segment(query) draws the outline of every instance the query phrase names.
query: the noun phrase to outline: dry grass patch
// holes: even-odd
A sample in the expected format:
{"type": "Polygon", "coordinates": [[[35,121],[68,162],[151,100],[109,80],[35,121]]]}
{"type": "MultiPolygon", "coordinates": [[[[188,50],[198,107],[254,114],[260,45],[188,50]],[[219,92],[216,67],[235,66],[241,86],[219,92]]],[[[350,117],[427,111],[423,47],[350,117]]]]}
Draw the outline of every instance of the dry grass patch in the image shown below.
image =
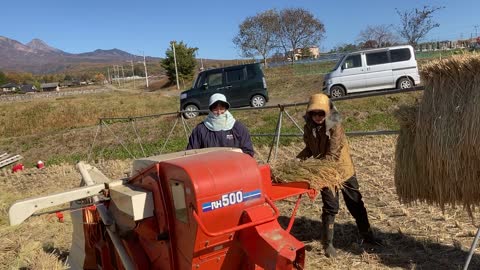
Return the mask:
{"type": "Polygon", "coordinates": [[[177,98],[171,98],[165,97],[158,93],[134,93],[118,92],[116,91],[107,93],[73,96],[68,99],[42,99],[26,102],[4,103],[0,103],[0,111],[7,112],[0,115],[0,138],[46,133],[50,133],[75,128],[96,125],[100,117],[123,117],[153,114],[170,111],[174,111],[179,107],[174,104],[178,104],[177,98]]]}
{"type": "MultiPolygon", "coordinates": [[[[325,257],[320,242],[320,218],[322,205],[320,198],[313,202],[307,199],[303,200],[292,230],[293,235],[305,243],[307,255],[306,269],[357,269],[361,270],[380,269],[459,269],[463,263],[476,229],[471,223],[470,219],[462,209],[447,208],[444,213],[434,207],[422,204],[407,206],[400,204],[394,185],[394,153],[396,140],[396,136],[350,138],[351,152],[372,228],[385,244],[379,247],[374,247],[362,244],[358,236],[356,226],[344,203],[340,203],[340,211],[336,219],[334,244],[339,256],[333,260],[325,257]]],[[[64,223],[58,223],[54,217],[43,216],[32,218],[17,227],[8,227],[4,224],[0,224],[0,239],[9,239],[2,242],[0,252],[0,269],[17,269],[21,267],[40,270],[34,262],[40,261],[54,265],[63,266],[71,243],[71,222],[68,214],[64,223]]],[[[78,185],[81,177],[71,165],[62,165],[53,169],[40,179],[37,170],[29,169],[20,174],[13,175],[8,172],[0,174],[0,194],[11,193],[17,199],[64,190],[78,185]],[[31,183],[18,186],[19,182],[31,183]]],[[[96,165],[111,178],[124,177],[123,173],[130,167],[130,161],[106,161],[96,165]]],[[[282,224],[288,224],[288,219],[295,204],[295,200],[287,200],[276,203],[284,216],[279,219],[282,224]]],[[[299,143],[279,149],[277,157],[284,160],[293,157],[304,145],[299,143]]],[[[256,148],[257,158],[266,160],[268,156],[268,147],[256,148]]],[[[475,254],[470,269],[480,268],[480,255],[475,254]]]]}

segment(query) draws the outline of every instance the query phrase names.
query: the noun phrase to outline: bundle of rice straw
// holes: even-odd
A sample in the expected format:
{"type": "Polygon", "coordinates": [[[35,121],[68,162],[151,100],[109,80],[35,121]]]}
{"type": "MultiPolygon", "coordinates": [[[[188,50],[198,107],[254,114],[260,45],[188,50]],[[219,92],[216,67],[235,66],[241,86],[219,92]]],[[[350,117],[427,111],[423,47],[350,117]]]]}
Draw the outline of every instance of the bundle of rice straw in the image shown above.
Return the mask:
{"type": "MultiPolygon", "coordinates": [[[[421,74],[425,87],[424,95],[417,111],[410,109],[411,121],[404,121],[400,119],[402,130],[397,142],[396,157],[395,180],[397,191],[401,201],[407,203],[418,201],[441,206],[461,204],[471,213],[471,208],[480,205],[480,55],[464,55],[431,62],[422,69],[421,74]]],[[[402,108],[404,115],[406,110],[402,108]]]]}
{"type": "Polygon", "coordinates": [[[272,165],[272,176],[274,182],[281,182],[304,181],[309,182],[311,187],[317,190],[327,187],[333,190],[342,188],[342,185],[345,180],[337,170],[338,164],[330,161],[310,158],[304,161],[290,160],[283,162],[277,162],[272,165]]]}

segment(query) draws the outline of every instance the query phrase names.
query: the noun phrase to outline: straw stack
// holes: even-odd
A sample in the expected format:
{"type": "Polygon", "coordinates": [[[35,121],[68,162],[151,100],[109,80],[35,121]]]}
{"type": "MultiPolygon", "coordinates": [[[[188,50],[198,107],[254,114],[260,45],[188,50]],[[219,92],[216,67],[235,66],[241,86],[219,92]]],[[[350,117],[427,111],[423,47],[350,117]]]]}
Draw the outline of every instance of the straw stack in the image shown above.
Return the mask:
{"type": "Polygon", "coordinates": [[[480,205],[480,56],[475,55],[459,56],[433,62],[428,64],[422,69],[421,74],[425,87],[424,95],[417,109],[413,108],[401,108],[398,113],[402,129],[397,143],[396,158],[395,181],[397,192],[402,202],[409,203],[417,201],[438,205],[443,209],[445,205],[463,204],[469,211],[472,207],[480,205]]]}

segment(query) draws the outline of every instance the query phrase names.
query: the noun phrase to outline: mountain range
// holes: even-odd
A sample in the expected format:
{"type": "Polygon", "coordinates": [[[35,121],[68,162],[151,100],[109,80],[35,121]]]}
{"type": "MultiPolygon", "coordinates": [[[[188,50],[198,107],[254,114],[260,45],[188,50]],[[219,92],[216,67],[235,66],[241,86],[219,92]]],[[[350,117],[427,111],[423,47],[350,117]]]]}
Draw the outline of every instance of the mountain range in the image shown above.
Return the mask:
{"type": "MultiPolygon", "coordinates": [[[[28,72],[40,74],[63,72],[74,69],[78,66],[94,66],[114,64],[118,64],[127,65],[126,61],[130,61],[134,59],[141,60],[137,56],[121,50],[117,49],[104,50],[98,49],[92,52],[76,54],[69,53],[50,46],[40,39],[33,39],[25,45],[15,40],[6,37],[0,36],[0,70],[5,71],[28,72]]],[[[149,57],[149,60],[159,60],[160,58],[149,57]]]]}

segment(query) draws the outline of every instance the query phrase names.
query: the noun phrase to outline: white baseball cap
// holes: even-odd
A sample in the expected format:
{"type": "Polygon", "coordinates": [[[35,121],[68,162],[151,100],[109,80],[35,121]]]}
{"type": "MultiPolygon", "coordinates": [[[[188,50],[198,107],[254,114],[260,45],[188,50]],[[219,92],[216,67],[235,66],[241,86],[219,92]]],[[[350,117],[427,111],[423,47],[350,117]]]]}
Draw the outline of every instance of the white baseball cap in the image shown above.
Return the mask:
{"type": "Polygon", "coordinates": [[[215,103],[220,101],[226,105],[226,109],[229,109],[230,105],[230,104],[227,100],[224,94],[216,93],[211,96],[209,100],[209,109],[215,103]]]}

